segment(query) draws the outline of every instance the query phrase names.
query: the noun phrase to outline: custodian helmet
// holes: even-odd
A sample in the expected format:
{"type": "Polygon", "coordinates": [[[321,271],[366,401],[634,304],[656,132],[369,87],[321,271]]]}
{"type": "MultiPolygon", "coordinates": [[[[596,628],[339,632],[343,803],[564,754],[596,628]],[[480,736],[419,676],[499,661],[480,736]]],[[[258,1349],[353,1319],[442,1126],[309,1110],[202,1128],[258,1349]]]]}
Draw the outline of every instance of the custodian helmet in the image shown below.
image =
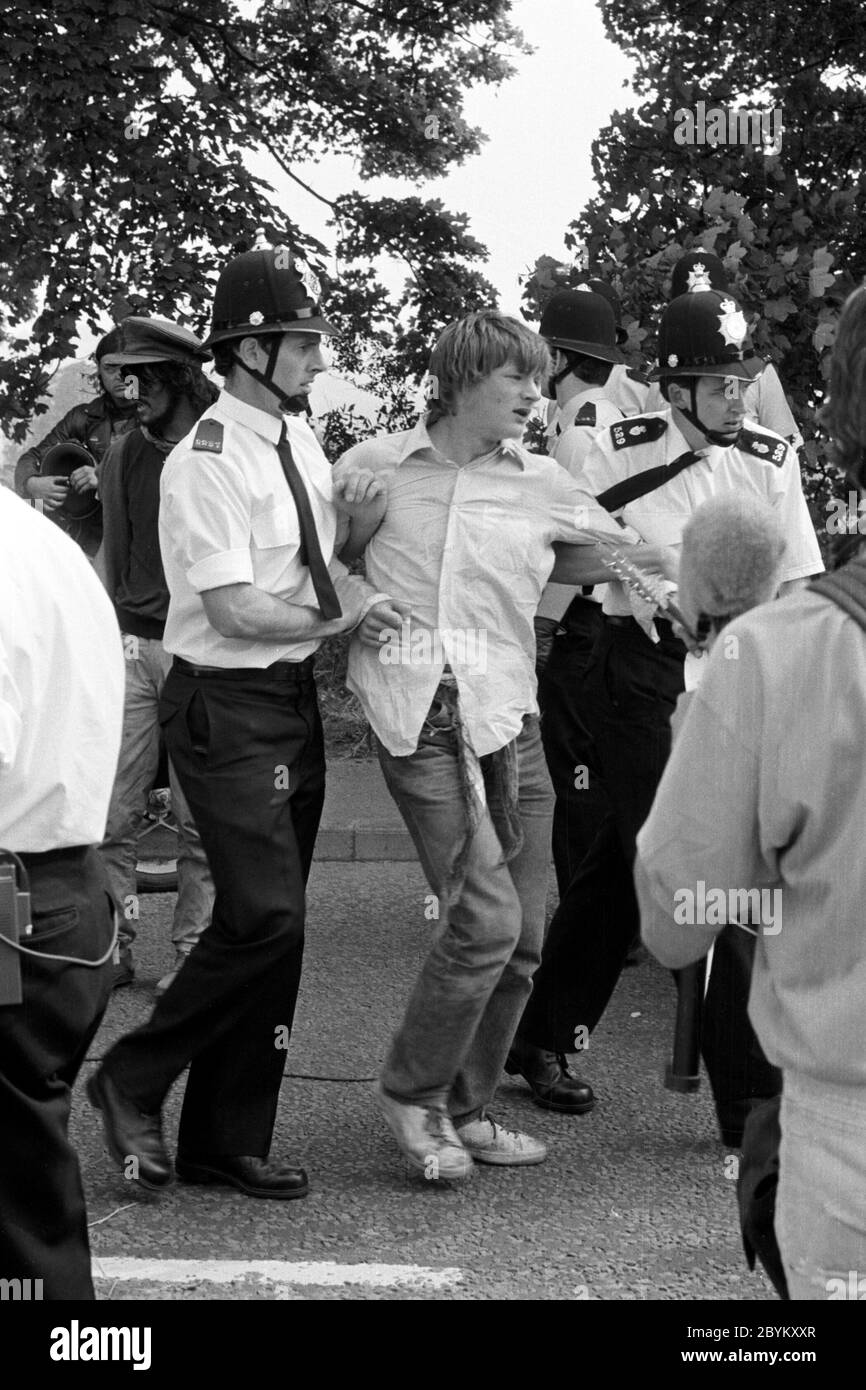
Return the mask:
{"type": "Polygon", "coordinates": [[[282,410],[297,411],[308,408],[305,397],[288,395],[274,383],[273,378],[283,334],[289,332],[335,335],[338,330],[323,317],[320,302],[321,289],[317,277],[284,246],[272,247],[258,243],[253,249],[235,257],[223,268],[216,287],[210,332],[205,347],[262,335],[274,335],[264,373],[251,367],[234,351],[235,364],[276,396],[282,410]]]}
{"type": "Polygon", "coordinates": [[[617,332],[614,312],[608,300],[602,295],[590,291],[564,290],[554,294],[544,308],[539,329],[540,335],[552,346],[567,352],[596,358],[611,363],[621,363],[625,360],[617,345],[617,332]]]}
{"type": "Polygon", "coordinates": [[[229,261],[220,274],[215,293],[210,334],[206,341],[207,348],[224,341],[269,333],[294,331],[334,335],[338,330],[322,316],[320,300],[321,288],[315,275],[284,246],[258,248],[241,254],[229,261]]]}
{"type": "Polygon", "coordinates": [[[669,303],[662,312],[658,342],[658,366],[650,375],[651,380],[687,376],[738,377],[749,381],[757,376],[762,365],[751,352],[746,353],[748,326],[739,304],[729,295],[712,290],[682,294],[669,303]]]}

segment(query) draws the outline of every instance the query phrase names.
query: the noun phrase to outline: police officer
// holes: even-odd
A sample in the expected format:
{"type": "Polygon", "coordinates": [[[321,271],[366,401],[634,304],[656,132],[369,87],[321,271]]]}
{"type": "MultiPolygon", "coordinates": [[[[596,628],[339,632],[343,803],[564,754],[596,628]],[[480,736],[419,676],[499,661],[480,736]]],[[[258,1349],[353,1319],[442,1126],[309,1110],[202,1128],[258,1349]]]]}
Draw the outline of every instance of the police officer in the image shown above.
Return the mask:
{"type": "MultiPolygon", "coordinates": [[[[577,687],[602,624],[600,589],[584,591],[559,584],[546,585],[535,621],[543,743],[557,798],[554,820],[553,849],[559,892],[563,895],[608,806],[597,778],[591,778],[591,791],[580,771],[589,760],[588,738],[576,702],[577,687]]],[[[620,411],[606,398],[606,385],[614,365],[624,360],[617,344],[614,313],[606,297],[589,291],[567,290],[554,294],[544,308],[539,331],[550,346],[554,369],[547,390],[558,406],[546,433],[547,452],[578,481],[596,431],[623,418],[620,411]]]]}
{"type": "MultiPolygon", "coordinates": [[[[605,397],[617,408],[622,416],[638,415],[646,411],[652,386],[644,372],[628,365],[623,357],[612,366],[605,385],[605,397]]],[[[622,348],[628,341],[628,333],[622,323],[622,306],[618,295],[606,281],[596,278],[589,278],[579,285],[578,289],[602,295],[607,301],[613,311],[616,327],[616,339],[618,347],[622,348]]]]}
{"type": "MultiPolygon", "coordinates": [[[[516,1042],[526,1066],[535,1051],[557,1054],[577,1050],[600,1018],[614,987],[639,919],[631,875],[637,833],[648,813],[670,748],[670,716],[683,686],[685,648],[668,621],[656,616],[652,635],[636,620],[624,585],[613,581],[605,587],[603,633],[596,646],[581,692],[613,815],[603,825],[551,923],[542,960],[516,1042]]],[[[751,380],[757,367],[745,358],[746,321],[735,299],[711,290],[679,296],[663,312],[659,337],[659,366],[653,374],[668,405],[663,411],[618,422],[598,434],[582,471],[587,490],[650,543],[663,547],[675,568],[682,530],[695,508],[708,497],[728,492],[755,492],[772,505],[788,542],[782,587],[799,582],[822,569],[820,552],[788,444],[776,434],[745,421],[740,382],[751,380]]],[[[745,1056],[739,1022],[729,1020],[717,1030],[710,1026],[711,1055],[705,1054],[725,1142],[739,1142],[749,1095],[774,1094],[776,1079],[761,1057],[745,1056]]]]}
{"type": "MultiPolygon", "coordinates": [[[[610,808],[592,752],[592,738],[580,711],[580,685],[602,625],[601,587],[582,590],[556,583],[546,585],[535,621],[538,685],[542,741],[556,797],[553,826],[553,853],[559,893],[562,897],[610,808]]],[[[557,404],[546,433],[547,452],[578,481],[596,431],[623,418],[621,411],[607,399],[607,385],[615,367],[625,362],[616,339],[626,336],[616,326],[613,291],[593,292],[587,284],[553,294],[543,310],[539,331],[552,351],[553,370],[546,392],[557,404]]],[[[507,1064],[511,1072],[522,1072],[536,1095],[547,1107],[570,1113],[586,1113],[595,1102],[591,1088],[568,1072],[563,1060],[554,1056],[521,1056],[519,1048],[513,1049],[507,1064]]]]}
{"type": "Polygon", "coordinates": [[[163,691],[161,717],[167,746],[211,863],[216,894],[211,924],[145,1025],[113,1046],[87,1090],[102,1113],[110,1152],[142,1186],[160,1190],[173,1173],[161,1134],[160,1108],[171,1084],[189,1063],[178,1137],[177,1174],[184,1182],[227,1184],[253,1197],[286,1199],[305,1196],[308,1185],[303,1169],[268,1157],[302,966],[305,891],[324,795],[323,739],[312,670],[314,652],[325,636],[355,628],[374,645],[382,628],[398,629],[406,615],[335,559],[335,545],[384,513],[384,486],[362,477],[341,500],[349,520],[338,523],[329,464],[307,424],[283,412],[303,410],[312,382],[324,366],[320,337],[336,332],[321,313],[318,281],[283,248],[258,247],[228,262],[218,281],[209,340],[225,389],[167,459],[161,479],[160,541],[170,600],[163,644],[175,658],[163,691]]]}
{"type": "MultiPolygon", "coordinates": [[[[755,421],[785,438],[795,451],[802,447],[803,439],[792,413],[776,369],[772,362],[757,358],[753,361],[757,371],[752,381],[745,385],[743,395],[746,418],[755,421]]],[[[727,273],[719,257],[702,249],[685,253],[674,266],[671,275],[670,298],[674,299],[685,293],[697,293],[712,289],[726,295],[730,293],[727,273]]],[[[664,408],[665,402],[657,386],[650,389],[643,410],[654,411],[664,408]]]]}

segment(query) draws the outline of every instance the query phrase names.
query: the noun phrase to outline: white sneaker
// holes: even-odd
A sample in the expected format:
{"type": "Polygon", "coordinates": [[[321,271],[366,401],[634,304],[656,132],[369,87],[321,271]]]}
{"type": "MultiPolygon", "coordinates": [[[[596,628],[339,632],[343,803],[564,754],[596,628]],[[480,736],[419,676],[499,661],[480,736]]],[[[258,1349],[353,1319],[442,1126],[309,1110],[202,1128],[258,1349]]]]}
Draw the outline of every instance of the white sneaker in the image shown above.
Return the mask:
{"type": "Polygon", "coordinates": [[[458,1138],[476,1161],[497,1165],[528,1165],[542,1163],[547,1155],[547,1148],[545,1144],[522,1132],[507,1130],[488,1116],[466,1123],[456,1131],[458,1138]]]}
{"type": "Polygon", "coordinates": [[[450,1117],[444,1108],[433,1106],[418,1106],[402,1102],[386,1094],[379,1083],[376,1090],[376,1099],[400,1150],[410,1165],[431,1181],[464,1179],[471,1176],[474,1167],[472,1158],[456,1134],[450,1117]]]}

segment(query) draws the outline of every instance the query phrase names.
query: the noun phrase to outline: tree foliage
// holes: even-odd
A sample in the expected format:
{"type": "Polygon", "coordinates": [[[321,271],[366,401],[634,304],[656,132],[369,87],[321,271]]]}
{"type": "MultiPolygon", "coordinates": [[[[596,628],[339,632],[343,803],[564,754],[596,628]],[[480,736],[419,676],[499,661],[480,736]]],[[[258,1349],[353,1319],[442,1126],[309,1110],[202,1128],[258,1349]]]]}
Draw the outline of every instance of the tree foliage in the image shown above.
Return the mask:
{"type": "Polygon", "coordinates": [[[360,182],[385,173],[419,180],[441,174],[479,149],[484,136],[462,117],[463,92],[474,83],[499,83],[512,72],[508,57],[525,50],[521,35],[508,23],[509,0],[263,0],[252,18],[248,6],[226,0],[8,0],[0,6],[0,191],[0,322],[10,354],[0,359],[0,414],[17,439],[43,391],[52,364],[74,354],[79,322],[94,331],[136,309],[180,318],[204,328],[216,273],[226,256],[249,245],[261,226],[275,243],[286,240],[314,263],[332,297],[327,307],[355,333],[369,333],[416,369],[431,334],[457,314],[494,295],[475,267],[487,253],[467,232],[465,219],[421,198],[368,200],[356,190],[333,202],[337,258],[346,264],[341,283],[329,285],[321,244],[309,237],[268,185],[249,171],[249,151],[266,148],[288,176],[306,188],[296,169],[332,151],[353,156],[360,182]],[[377,282],[372,263],[382,253],[403,258],[409,271],[405,290],[392,301],[377,282]],[[20,339],[36,303],[40,311],[28,337],[20,339]]]}
{"type": "Polygon", "coordinates": [[[609,281],[623,299],[631,360],[654,353],[657,321],[671,267],[684,251],[701,246],[721,256],[752,321],[755,347],[776,362],[806,441],[804,477],[816,520],[825,515],[826,494],[839,483],[814,416],[824,394],[836,322],[842,302],[866,272],[864,137],[866,133],[866,14],[858,0],[839,0],[821,8],[809,0],[650,0],[600,0],[607,32],[636,63],[634,86],[643,99],[639,108],[615,112],[592,146],[593,170],[599,192],[571,223],[564,240],[575,256],[573,265],[541,255],[525,288],[528,315],[535,316],[552,290],[576,282],[586,266],[609,281]],[[677,114],[700,103],[709,109],[762,111],[770,133],[772,112],[780,108],[783,127],[780,149],[731,143],[677,143],[677,114]]]}

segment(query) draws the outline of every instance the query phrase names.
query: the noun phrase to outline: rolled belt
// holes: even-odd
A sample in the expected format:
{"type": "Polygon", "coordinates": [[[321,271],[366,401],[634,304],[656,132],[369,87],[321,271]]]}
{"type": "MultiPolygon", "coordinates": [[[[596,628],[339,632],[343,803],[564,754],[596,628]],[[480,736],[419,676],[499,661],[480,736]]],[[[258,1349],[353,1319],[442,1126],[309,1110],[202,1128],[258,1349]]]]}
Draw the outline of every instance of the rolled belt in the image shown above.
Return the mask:
{"type": "Polygon", "coordinates": [[[173,669],[184,675],[205,679],[235,680],[266,679],[277,681],[311,682],[313,678],[313,666],[314,658],[310,656],[299,662],[279,661],[267,667],[245,668],[204,666],[191,663],[175,655],[173,659],[173,669]]]}

